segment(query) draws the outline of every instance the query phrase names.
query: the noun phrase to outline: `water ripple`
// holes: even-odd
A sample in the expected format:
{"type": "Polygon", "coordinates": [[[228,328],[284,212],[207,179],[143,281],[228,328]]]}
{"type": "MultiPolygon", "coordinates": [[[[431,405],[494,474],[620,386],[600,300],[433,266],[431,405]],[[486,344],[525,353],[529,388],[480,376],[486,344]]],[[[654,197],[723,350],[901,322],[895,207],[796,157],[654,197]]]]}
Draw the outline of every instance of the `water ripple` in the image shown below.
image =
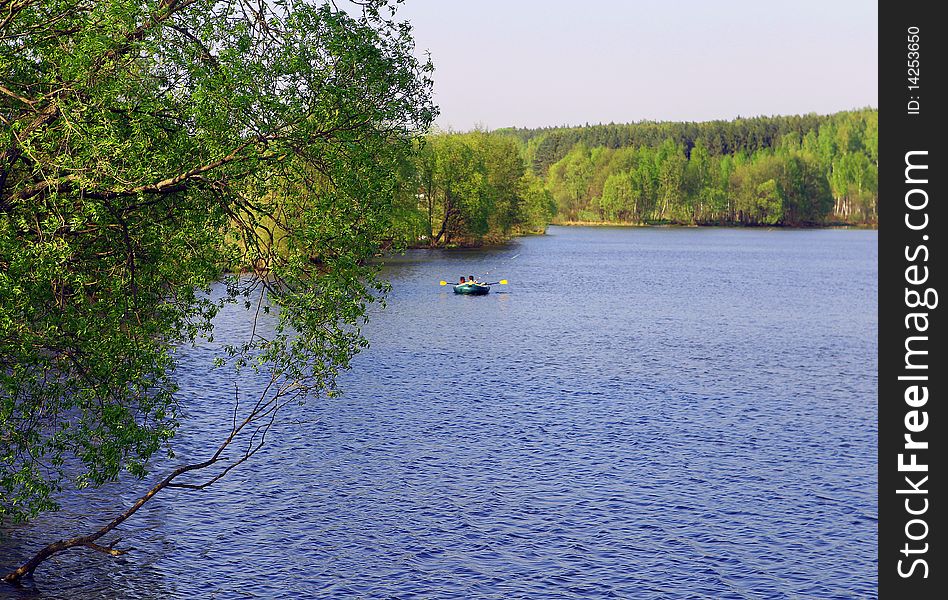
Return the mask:
{"type": "MultiPolygon", "coordinates": [[[[527,238],[506,249],[410,254],[387,267],[394,286],[387,310],[375,316],[367,331],[372,344],[343,379],[346,395],[294,410],[257,461],[202,493],[160,495],[123,529],[124,543],[137,548],[121,565],[79,552],[64,555],[37,574],[33,588],[1,595],[86,598],[291,597],[362,598],[874,598],[876,539],[875,426],[876,233],[863,231],[555,229],[546,237],[527,238]],[[437,280],[488,270],[512,281],[507,290],[478,297],[456,297],[437,287],[437,280]]],[[[214,348],[188,349],[179,374],[191,417],[179,439],[181,455],[199,454],[224,427],[234,382],[222,375],[207,376],[214,348]]],[[[75,531],[104,508],[127,504],[139,487],[127,482],[67,498],[64,512],[4,533],[0,566],[8,566],[40,541],[75,531]]],[[[219,339],[237,335],[247,326],[240,312],[223,316],[219,339]]]]}

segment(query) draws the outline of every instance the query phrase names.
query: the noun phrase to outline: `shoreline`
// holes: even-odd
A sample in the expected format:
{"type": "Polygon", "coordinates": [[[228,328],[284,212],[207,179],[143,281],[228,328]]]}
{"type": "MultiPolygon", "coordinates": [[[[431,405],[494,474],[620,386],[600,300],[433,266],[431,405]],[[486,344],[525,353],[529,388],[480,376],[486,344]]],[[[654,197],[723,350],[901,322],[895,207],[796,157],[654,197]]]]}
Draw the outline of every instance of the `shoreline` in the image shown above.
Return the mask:
{"type": "Polygon", "coordinates": [[[646,223],[642,222],[620,222],[571,220],[551,223],[549,225],[567,227],[612,227],[635,228],[688,228],[692,229],[703,228],[726,228],[749,229],[769,228],[790,229],[855,229],[878,230],[878,224],[859,224],[837,223],[794,225],[772,224],[742,224],[738,223],[720,224],[688,224],[669,222],[646,223]]]}
{"type": "MultiPolygon", "coordinates": [[[[550,223],[547,227],[552,226],[562,227],[643,228],[652,228],[711,229],[715,228],[724,229],[749,229],[819,230],[826,229],[878,230],[878,224],[858,224],[836,223],[799,225],[765,224],[742,224],[738,223],[724,224],[688,224],[669,222],[660,222],[652,223],[630,222],[586,221],[575,220],[550,223]]],[[[453,243],[447,246],[430,246],[426,244],[410,244],[405,247],[406,250],[456,250],[494,248],[505,246],[517,238],[548,235],[545,228],[543,232],[535,231],[518,233],[502,240],[483,240],[479,242],[472,242],[453,243]]]]}

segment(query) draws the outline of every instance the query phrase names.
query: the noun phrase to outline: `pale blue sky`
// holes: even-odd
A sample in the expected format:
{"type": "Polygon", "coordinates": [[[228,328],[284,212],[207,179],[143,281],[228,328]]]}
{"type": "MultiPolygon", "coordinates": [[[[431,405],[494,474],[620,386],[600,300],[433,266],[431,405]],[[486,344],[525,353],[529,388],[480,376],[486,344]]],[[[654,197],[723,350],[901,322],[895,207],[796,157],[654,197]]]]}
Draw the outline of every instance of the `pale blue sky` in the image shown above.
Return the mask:
{"type": "Polygon", "coordinates": [[[703,120],[773,114],[826,113],[878,104],[878,15],[876,1],[852,0],[755,1],[675,0],[656,1],[476,0],[407,0],[398,15],[412,22],[419,50],[430,50],[435,64],[435,97],[442,110],[439,126],[464,131],[480,124],[488,128],[661,120],[703,120]]]}

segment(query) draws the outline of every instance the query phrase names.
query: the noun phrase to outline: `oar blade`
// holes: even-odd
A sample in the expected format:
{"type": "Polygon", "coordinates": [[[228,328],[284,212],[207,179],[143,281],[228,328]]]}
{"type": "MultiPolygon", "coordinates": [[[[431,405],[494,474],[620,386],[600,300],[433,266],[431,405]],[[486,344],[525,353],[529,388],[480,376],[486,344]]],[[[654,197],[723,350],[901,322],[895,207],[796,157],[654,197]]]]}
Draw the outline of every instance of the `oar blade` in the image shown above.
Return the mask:
{"type": "Polygon", "coordinates": [[[442,281],[439,282],[440,287],[441,286],[445,286],[449,284],[447,282],[442,280],[442,281]]]}
{"type": "Polygon", "coordinates": [[[499,281],[499,284],[504,285],[508,284],[508,281],[504,279],[503,279],[499,281]]]}

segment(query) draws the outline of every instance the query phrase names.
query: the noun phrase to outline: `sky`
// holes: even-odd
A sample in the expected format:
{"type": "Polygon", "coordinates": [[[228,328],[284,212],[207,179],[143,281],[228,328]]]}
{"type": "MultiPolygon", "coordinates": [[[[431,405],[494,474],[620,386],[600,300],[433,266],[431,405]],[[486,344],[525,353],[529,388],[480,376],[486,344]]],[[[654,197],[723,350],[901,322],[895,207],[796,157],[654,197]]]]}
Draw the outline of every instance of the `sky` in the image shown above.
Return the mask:
{"type": "Polygon", "coordinates": [[[407,0],[397,15],[412,22],[419,52],[430,51],[435,67],[435,100],[441,110],[438,127],[462,132],[473,128],[528,127],[633,122],[643,120],[696,121],[779,114],[826,113],[878,105],[878,16],[876,0],[799,0],[792,2],[717,0],[588,0],[407,0]]]}

